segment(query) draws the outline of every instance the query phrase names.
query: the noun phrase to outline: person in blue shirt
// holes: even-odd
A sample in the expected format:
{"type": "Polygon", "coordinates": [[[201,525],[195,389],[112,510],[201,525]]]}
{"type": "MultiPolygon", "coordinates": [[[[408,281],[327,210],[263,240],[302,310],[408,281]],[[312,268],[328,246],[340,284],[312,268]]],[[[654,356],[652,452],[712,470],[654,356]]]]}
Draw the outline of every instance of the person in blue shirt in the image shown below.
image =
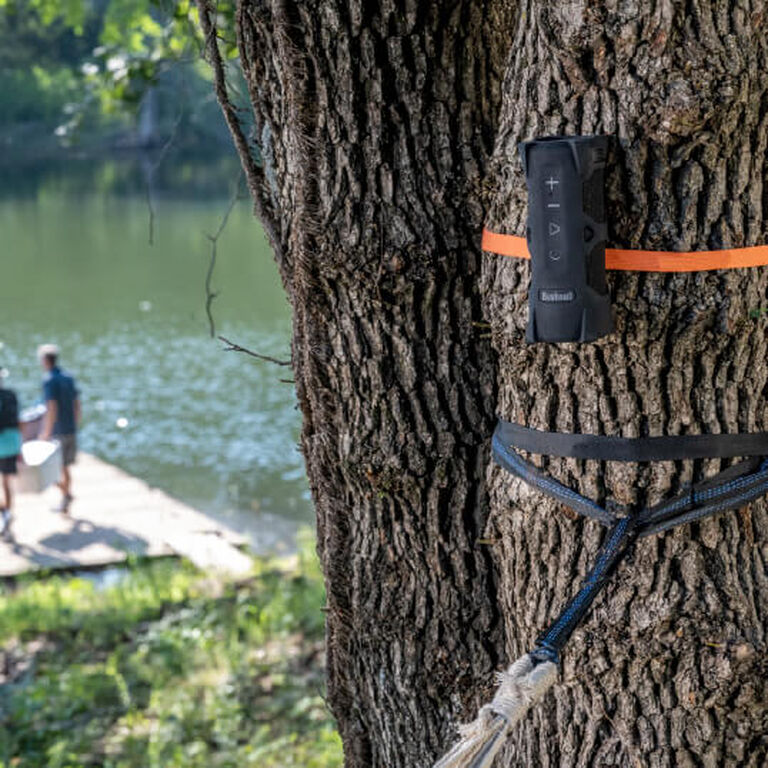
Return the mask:
{"type": "Polygon", "coordinates": [[[0,535],[4,538],[9,538],[12,519],[12,509],[13,501],[11,483],[11,476],[17,474],[17,458],[21,448],[21,436],[19,428],[19,414],[18,401],[15,393],[3,385],[8,374],[7,370],[0,367],[0,474],[2,481],[4,500],[0,507],[0,535]]]}
{"type": "Polygon", "coordinates": [[[44,371],[43,384],[43,395],[47,410],[40,436],[42,440],[54,439],[60,444],[62,455],[62,474],[59,486],[62,492],[62,500],[59,510],[66,515],[73,499],[70,467],[76,461],[77,447],[77,431],[81,416],[80,398],[75,379],[58,365],[59,349],[55,344],[45,344],[38,348],[38,358],[44,371]]]}

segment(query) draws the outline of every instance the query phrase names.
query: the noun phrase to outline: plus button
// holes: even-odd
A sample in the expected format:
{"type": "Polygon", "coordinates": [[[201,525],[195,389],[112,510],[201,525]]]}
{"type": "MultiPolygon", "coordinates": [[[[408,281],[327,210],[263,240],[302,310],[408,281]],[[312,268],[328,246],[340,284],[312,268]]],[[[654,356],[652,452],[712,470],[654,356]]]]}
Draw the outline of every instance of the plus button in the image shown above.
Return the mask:
{"type": "Polygon", "coordinates": [[[546,184],[545,185],[549,186],[550,193],[553,193],[554,189],[555,186],[559,184],[559,180],[555,179],[551,175],[550,178],[544,182],[546,184]]]}

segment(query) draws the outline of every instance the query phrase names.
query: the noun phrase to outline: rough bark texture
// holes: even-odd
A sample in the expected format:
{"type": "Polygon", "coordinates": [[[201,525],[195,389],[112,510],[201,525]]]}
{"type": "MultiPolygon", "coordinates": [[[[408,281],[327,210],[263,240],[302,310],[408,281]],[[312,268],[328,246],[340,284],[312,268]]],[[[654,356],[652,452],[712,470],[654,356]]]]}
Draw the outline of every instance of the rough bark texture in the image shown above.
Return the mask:
{"type": "MultiPolygon", "coordinates": [[[[767,146],[768,140],[768,52],[763,2],[531,2],[522,5],[508,71],[493,168],[494,189],[489,225],[498,232],[524,233],[524,184],[516,150],[517,141],[537,135],[605,133],[617,136],[608,181],[610,241],[618,246],[663,250],[713,249],[768,242],[767,146]]],[[[514,736],[502,765],[763,766],[768,760],[768,705],[766,645],[768,626],[768,514],[762,501],[740,514],[731,513],[642,542],[598,603],[591,619],[575,636],[564,655],[564,682],[514,736]]],[[[524,345],[528,264],[488,255],[482,268],[486,315],[493,319],[493,341],[499,355],[498,408],[503,417],[538,428],[627,436],[768,430],[766,317],[753,312],[767,304],[768,268],[682,275],[615,273],[611,279],[619,332],[591,345],[524,345]]],[[[603,535],[598,525],[580,520],[491,467],[492,527],[509,657],[525,650],[574,590],[574,576],[584,574],[603,535]]],[[[627,504],[654,503],[686,482],[717,469],[717,462],[662,464],[643,470],[639,466],[560,460],[547,464],[553,475],[592,497],[627,504]]]]}
{"type": "MultiPolygon", "coordinates": [[[[762,3],[694,0],[690,2],[454,0],[450,2],[240,0],[237,21],[241,56],[254,114],[260,166],[237,130],[237,111],[226,108],[260,217],[265,221],[294,311],[293,361],[304,424],[302,444],[318,516],[319,547],[328,589],[329,702],[338,717],[349,766],[425,767],[452,742],[455,720],[468,717],[492,688],[492,671],[525,649],[569,595],[596,551],[603,531],[568,514],[487,464],[494,412],[535,427],[623,435],[768,429],[765,314],[753,319],[749,312],[767,304],[768,270],[671,276],[621,274],[612,278],[619,332],[595,345],[525,347],[527,265],[477,250],[483,219],[499,231],[523,233],[524,187],[514,145],[521,139],[548,133],[607,133],[619,136],[608,177],[612,242],[625,246],[687,250],[764,242],[768,233],[768,193],[764,190],[768,129],[765,26],[762,3]],[[476,322],[492,322],[492,345],[476,322]]],[[[564,684],[518,729],[501,764],[508,765],[761,765],[768,751],[765,642],[768,625],[768,516],[765,504],[641,543],[564,655],[564,684]]],[[[550,471],[586,494],[627,504],[653,501],[715,467],[709,462],[640,468],[558,461],[550,471]]]]}
{"type": "Polygon", "coordinates": [[[488,517],[485,471],[495,406],[493,354],[486,330],[481,329],[479,233],[485,212],[480,201],[480,183],[493,146],[511,18],[500,2],[307,2],[243,0],[237,18],[241,55],[257,127],[256,139],[263,161],[259,206],[268,219],[294,316],[293,359],[303,423],[302,446],[317,512],[319,549],[327,581],[328,700],[338,719],[349,766],[429,766],[451,737],[456,714],[467,715],[492,685],[500,646],[500,624],[488,547],[476,544],[488,517]]]}

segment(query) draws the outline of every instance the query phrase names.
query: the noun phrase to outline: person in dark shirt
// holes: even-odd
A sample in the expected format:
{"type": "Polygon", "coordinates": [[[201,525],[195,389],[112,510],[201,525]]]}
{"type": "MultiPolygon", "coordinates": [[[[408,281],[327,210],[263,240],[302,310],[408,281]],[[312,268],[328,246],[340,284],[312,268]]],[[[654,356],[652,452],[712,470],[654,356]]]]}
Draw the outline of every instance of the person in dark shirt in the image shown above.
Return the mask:
{"type": "Polygon", "coordinates": [[[18,401],[16,395],[12,390],[5,388],[4,383],[8,373],[6,369],[0,367],[0,473],[4,497],[3,503],[0,507],[0,535],[6,539],[10,533],[13,501],[11,483],[11,476],[17,473],[17,458],[21,448],[21,437],[19,429],[19,414],[18,401]]]}
{"type": "Polygon", "coordinates": [[[80,421],[81,413],[79,394],[75,380],[70,374],[60,368],[58,364],[59,350],[57,346],[52,344],[44,344],[38,350],[38,358],[45,372],[43,379],[43,395],[47,410],[40,437],[43,440],[54,439],[60,444],[62,455],[62,474],[59,486],[62,492],[62,500],[59,510],[67,515],[72,499],[70,466],[76,461],[77,447],[77,429],[80,421]]]}

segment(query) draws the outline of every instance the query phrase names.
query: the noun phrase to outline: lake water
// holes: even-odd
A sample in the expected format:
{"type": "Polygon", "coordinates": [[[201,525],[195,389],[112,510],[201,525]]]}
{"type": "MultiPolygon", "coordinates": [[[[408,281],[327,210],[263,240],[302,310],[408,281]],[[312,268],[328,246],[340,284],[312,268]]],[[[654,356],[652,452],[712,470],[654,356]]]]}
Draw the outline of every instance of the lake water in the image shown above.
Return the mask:
{"type": "MultiPolygon", "coordinates": [[[[62,347],[62,364],[78,377],[85,414],[80,447],[248,533],[256,549],[263,551],[288,547],[298,526],[313,522],[302,458],[297,449],[299,422],[293,387],[279,380],[290,378],[290,370],[224,350],[221,341],[210,339],[206,317],[204,282],[211,252],[206,234],[215,232],[228,206],[238,169],[230,156],[207,162],[166,158],[156,173],[151,172],[152,159],[126,156],[111,161],[75,159],[43,167],[0,167],[0,363],[12,372],[7,384],[18,391],[24,407],[40,399],[40,372],[34,355],[38,344],[51,340],[62,347]],[[155,242],[150,246],[147,180],[151,179],[155,242]]],[[[213,286],[219,295],[212,306],[218,333],[245,347],[280,358],[289,357],[290,315],[270,250],[246,200],[235,204],[219,242],[213,286]]]]}

